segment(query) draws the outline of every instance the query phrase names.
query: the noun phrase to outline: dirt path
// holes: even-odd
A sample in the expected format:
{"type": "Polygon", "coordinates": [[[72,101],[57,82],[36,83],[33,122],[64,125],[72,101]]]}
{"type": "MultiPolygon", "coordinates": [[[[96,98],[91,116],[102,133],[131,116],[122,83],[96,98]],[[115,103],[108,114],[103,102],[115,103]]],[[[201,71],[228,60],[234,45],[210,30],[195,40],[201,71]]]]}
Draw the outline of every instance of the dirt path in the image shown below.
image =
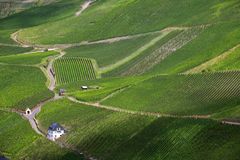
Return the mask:
{"type": "Polygon", "coordinates": [[[96,1],[94,0],[90,0],[86,1],[81,5],[80,10],[75,13],[76,16],[80,16],[81,13],[85,10],[94,2],[96,1]]]}
{"type": "Polygon", "coordinates": [[[85,105],[94,107],[103,109],[108,110],[115,112],[119,112],[129,114],[145,116],[152,116],[160,118],[160,117],[175,118],[184,119],[188,118],[193,119],[210,119],[216,121],[223,123],[221,124],[229,125],[240,126],[240,122],[236,122],[227,120],[220,120],[212,119],[211,116],[212,115],[180,115],[166,114],[150,112],[137,111],[133,111],[131,110],[118,108],[110,106],[103,105],[98,102],[96,103],[86,102],[80,101],[76,99],[73,97],[68,96],[67,98],[71,101],[75,103],[77,103],[85,105]]]}
{"type": "Polygon", "coordinates": [[[202,119],[210,119],[210,115],[178,115],[166,114],[150,112],[137,111],[133,111],[131,110],[118,108],[110,106],[103,105],[99,103],[95,103],[87,102],[80,101],[76,99],[73,97],[68,96],[67,98],[71,101],[75,103],[77,103],[81,104],[98,108],[109,110],[111,111],[124,113],[136,115],[147,116],[161,117],[178,118],[185,118],[202,119]]]}
{"type": "Polygon", "coordinates": [[[223,124],[231,125],[235,125],[240,126],[240,122],[236,122],[228,121],[223,120],[222,123],[223,124]]]}
{"type": "Polygon", "coordinates": [[[149,35],[160,34],[160,33],[169,32],[177,30],[185,30],[190,28],[188,27],[170,27],[163,29],[163,30],[151,32],[136,34],[134,35],[120,36],[106,39],[94,41],[83,41],[78,43],[64,44],[55,44],[49,45],[33,44],[25,42],[20,41],[18,38],[18,34],[21,30],[18,31],[12,34],[11,37],[13,40],[19,44],[24,47],[42,48],[48,48],[48,49],[52,48],[64,50],[65,49],[73,47],[77,47],[81,46],[97,44],[103,44],[112,43],[120,41],[132,39],[141,37],[149,35]]]}

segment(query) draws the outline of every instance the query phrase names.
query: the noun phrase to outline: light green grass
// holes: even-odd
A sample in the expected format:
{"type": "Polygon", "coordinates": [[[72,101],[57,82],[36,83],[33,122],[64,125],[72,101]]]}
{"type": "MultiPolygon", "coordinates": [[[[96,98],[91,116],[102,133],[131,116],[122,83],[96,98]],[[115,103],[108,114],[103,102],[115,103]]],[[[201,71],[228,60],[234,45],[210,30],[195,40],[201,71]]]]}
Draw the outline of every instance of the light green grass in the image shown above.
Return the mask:
{"type": "Polygon", "coordinates": [[[235,106],[240,103],[239,94],[239,85],[238,81],[240,77],[239,72],[230,72],[228,73],[202,74],[185,76],[187,75],[157,76],[154,78],[139,83],[112,97],[103,102],[103,104],[133,110],[140,111],[157,112],[169,114],[180,115],[211,114],[223,111],[230,108],[235,106]]]}
{"type": "Polygon", "coordinates": [[[0,57],[0,62],[2,63],[11,64],[15,64],[30,65],[34,65],[39,64],[44,61],[47,57],[53,56],[58,54],[59,53],[54,51],[51,51],[47,52],[38,52],[27,54],[20,54],[16,55],[4,56],[0,57]]]}
{"type": "Polygon", "coordinates": [[[0,44],[0,56],[5,56],[14,55],[27,52],[31,51],[33,48],[29,47],[28,48],[16,47],[2,46],[0,44]]]}
{"type": "Polygon", "coordinates": [[[18,160],[23,159],[34,160],[38,159],[40,160],[49,159],[53,160],[78,159],[84,159],[80,157],[79,158],[68,150],[60,148],[55,144],[41,137],[35,133],[29,124],[29,122],[23,119],[15,113],[9,113],[0,111],[0,126],[1,130],[0,135],[0,153],[9,158],[13,160],[18,160]]]}
{"type": "Polygon", "coordinates": [[[54,63],[54,69],[56,76],[56,80],[58,85],[63,84],[85,80],[92,80],[97,78],[97,73],[96,68],[95,68],[93,63],[94,63],[91,59],[79,58],[72,57],[70,58],[65,58],[57,59],[54,63]]]}
{"type": "Polygon", "coordinates": [[[72,103],[65,99],[54,102],[51,102],[44,106],[42,111],[37,117],[41,125],[46,131],[48,126],[53,122],[58,122],[64,126],[68,131],[61,139],[61,141],[65,141],[78,148],[85,151],[98,159],[114,159],[118,160],[127,159],[172,160],[172,159],[181,160],[201,160],[203,156],[207,159],[215,160],[222,159],[228,159],[233,160],[238,158],[240,140],[240,135],[239,134],[240,128],[236,126],[222,125],[220,123],[209,120],[179,119],[161,118],[158,119],[153,117],[134,115],[108,111],[72,103]]]}
{"type": "Polygon", "coordinates": [[[240,68],[240,47],[238,48],[232,52],[224,59],[218,62],[214,65],[209,67],[210,68],[206,68],[212,71],[221,71],[225,70],[223,71],[232,70],[239,70],[240,68]]]}
{"type": "Polygon", "coordinates": [[[29,107],[33,107],[38,103],[52,97],[53,93],[48,90],[45,84],[47,80],[43,73],[42,73],[40,69],[34,67],[12,66],[4,65],[0,65],[0,89],[1,87],[0,94],[0,107],[4,107],[20,109],[25,109],[29,107]]]}
{"type": "Polygon", "coordinates": [[[66,50],[67,54],[66,53],[65,57],[78,57],[91,58],[96,60],[100,68],[101,67],[106,66],[112,64],[113,64],[126,57],[130,55],[139,48],[143,46],[143,45],[151,40],[157,36],[159,35],[157,34],[152,34],[154,35],[149,35],[121,41],[112,43],[100,44],[87,45],[83,46],[70,48],[66,50]]]}
{"type": "Polygon", "coordinates": [[[142,33],[153,31],[161,30],[166,27],[173,26],[180,26],[185,25],[190,26],[202,24],[216,23],[222,21],[239,21],[240,13],[238,9],[239,1],[237,0],[230,0],[228,7],[223,7],[219,13],[219,5],[227,3],[217,0],[210,1],[206,0],[194,0],[190,1],[186,0],[181,1],[175,0],[170,1],[162,0],[130,0],[109,0],[107,1],[98,1],[78,17],[72,17],[53,23],[48,23],[28,29],[23,30],[20,34],[20,39],[24,41],[43,44],[76,43],[83,41],[90,41],[109,38],[112,37],[142,33]]]}

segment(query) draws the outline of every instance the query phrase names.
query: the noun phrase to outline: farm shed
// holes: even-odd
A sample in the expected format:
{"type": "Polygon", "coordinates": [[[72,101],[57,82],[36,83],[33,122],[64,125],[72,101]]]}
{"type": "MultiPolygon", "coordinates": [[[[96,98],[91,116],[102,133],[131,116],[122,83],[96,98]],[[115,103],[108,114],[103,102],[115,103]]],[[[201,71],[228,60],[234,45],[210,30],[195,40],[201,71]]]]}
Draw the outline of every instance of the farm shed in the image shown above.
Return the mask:
{"type": "Polygon", "coordinates": [[[87,90],[88,88],[88,86],[81,86],[82,91],[83,90],[87,90]]]}

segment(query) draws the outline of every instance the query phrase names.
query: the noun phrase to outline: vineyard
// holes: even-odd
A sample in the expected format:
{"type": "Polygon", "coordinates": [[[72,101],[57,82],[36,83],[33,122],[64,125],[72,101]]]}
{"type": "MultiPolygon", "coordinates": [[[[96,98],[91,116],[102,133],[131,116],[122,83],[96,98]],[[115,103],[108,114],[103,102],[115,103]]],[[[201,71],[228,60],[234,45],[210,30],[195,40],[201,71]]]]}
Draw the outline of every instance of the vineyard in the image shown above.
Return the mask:
{"type": "Polygon", "coordinates": [[[74,47],[67,49],[66,48],[67,55],[66,53],[65,57],[82,57],[95,59],[100,67],[102,67],[116,63],[120,60],[125,58],[132,54],[134,52],[139,48],[156,37],[159,36],[159,32],[158,34],[153,34],[142,36],[135,37],[131,39],[123,40],[111,43],[95,44],[79,46],[80,47],[74,47]]]}
{"type": "Polygon", "coordinates": [[[0,65],[0,89],[1,87],[0,94],[0,108],[3,107],[13,108],[25,110],[27,107],[31,108],[43,100],[51,98],[54,94],[48,90],[45,84],[46,80],[46,78],[43,74],[40,69],[33,67],[16,66],[0,65]]]}
{"type": "Polygon", "coordinates": [[[54,69],[56,76],[56,80],[58,85],[63,84],[80,81],[87,80],[93,80],[97,78],[97,74],[95,62],[94,61],[90,59],[80,58],[70,57],[72,58],[63,58],[57,59],[54,63],[54,69]]]}
{"type": "Polygon", "coordinates": [[[162,61],[167,57],[173,53],[177,50],[181,48],[188,43],[198,36],[204,28],[204,26],[200,26],[202,27],[195,27],[187,30],[181,33],[163,45],[158,49],[149,55],[147,56],[139,62],[137,63],[128,70],[123,73],[122,72],[122,76],[126,76],[143,74],[144,73],[149,70],[153,67],[158,64],[162,61]]]}
{"type": "Polygon", "coordinates": [[[230,109],[240,103],[240,86],[239,82],[240,74],[239,72],[224,72],[222,73],[196,74],[197,75],[175,75],[157,76],[155,77],[137,84],[114,96],[115,97],[110,98],[103,102],[103,104],[120,107],[121,108],[140,111],[167,113],[179,115],[209,114],[215,113],[230,109]]]}
{"type": "Polygon", "coordinates": [[[115,159],[119,160],[128,159],[147,159],[151,160],[162,159],[172,160],[173,159],[179,160],[186,159],[184,160],[201,159],[204,154],[206,159],[216,160],[221,159],[236,159],[240,150],[239,146],[240,142],[239,127],[235,126],[221,125],[220,123],[209,120],[179,119],[167,118],[157,118],[145,116],[127,114],[109,111],[76,104],[64,99],[58,101],[52,102],[43,107],[43,111],[38,116],[39,122],[46,132],[50,123],[57,121],[67,127],[68,134],[61,139],[61,141],[72,145],[98,159],[115,159]],[[217,154],[221,151],[226,154],[217,154]],[[231,143],[231,147],[227,146],[231,143]]]}

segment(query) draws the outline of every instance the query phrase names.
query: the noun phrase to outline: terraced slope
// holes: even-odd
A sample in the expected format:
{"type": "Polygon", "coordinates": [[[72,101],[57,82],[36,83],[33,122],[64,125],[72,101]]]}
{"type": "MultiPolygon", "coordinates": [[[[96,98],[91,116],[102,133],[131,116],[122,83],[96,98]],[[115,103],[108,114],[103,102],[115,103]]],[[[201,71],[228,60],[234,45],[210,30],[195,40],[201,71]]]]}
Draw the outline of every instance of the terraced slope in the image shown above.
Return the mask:
{"type": "Polygon", "coordinates": [[[239,94],[240,96],[239,80],[240,76],[239,72],[227,72],[225,73],[186,75],[157,76],[155,77],[137,84],[110,98],[103,102],[103,104],[137,111],[158,112],[167,114],[182,115],[187,115],[204,114],[206,115],[215,113],[230,109],[234,107],[240,103],[239,94]]]}
{"type": "Polygon", "coordinates": [[[1,141],[0,150],[0,154],[4,155],[4,156],[13,160],[26,159],[31,160],[40,159],[62,160],[69,159],[67,160],[78,159],[84,159],[76,156],[73,152],[60,148],[55,144],[41,137],[34,132],[29,125],[28,122],[23,119],[15,113],[8,113],[0,110],[0,126],[1,130],[0,135],[0,143],[1,141]]]}
{"type": "Polygon", "coordinates": [[[165,159],[170,160],[175,159],[198,160],[202,159],[203,154],[206,159],[216,160],[221,159],[229,159],[233,160],[238,158],[239,148],[239,127],[235,126],[223,125],[217,122],[209,120],[181,119],[159,118],[127,114],[108,111],[81,105],[77,105],[68,101],[63,99],[56,102],[52,102],[43,107],[43,111],[38,116],[41,125],[44,129],[46,131],[49,124],[54,121],[60,122],[62,124],[67,128],[68,134],[62,137],[61,141],[66,142],[91,155],[99,159],[150,159],[160,160],[165,159]]]}
{"type": "Polygon", "coordinates": [[[57,59],[54,63],[54,70],[56,75],[57,84],[64,84],[72,82],[80,81],[85,80],[92,80],[97,78],[97,74],[96,69],[94,62],[90,59],[81,58],[77,58],[71,57],[73,58],[63,58],[57,59]]]}

